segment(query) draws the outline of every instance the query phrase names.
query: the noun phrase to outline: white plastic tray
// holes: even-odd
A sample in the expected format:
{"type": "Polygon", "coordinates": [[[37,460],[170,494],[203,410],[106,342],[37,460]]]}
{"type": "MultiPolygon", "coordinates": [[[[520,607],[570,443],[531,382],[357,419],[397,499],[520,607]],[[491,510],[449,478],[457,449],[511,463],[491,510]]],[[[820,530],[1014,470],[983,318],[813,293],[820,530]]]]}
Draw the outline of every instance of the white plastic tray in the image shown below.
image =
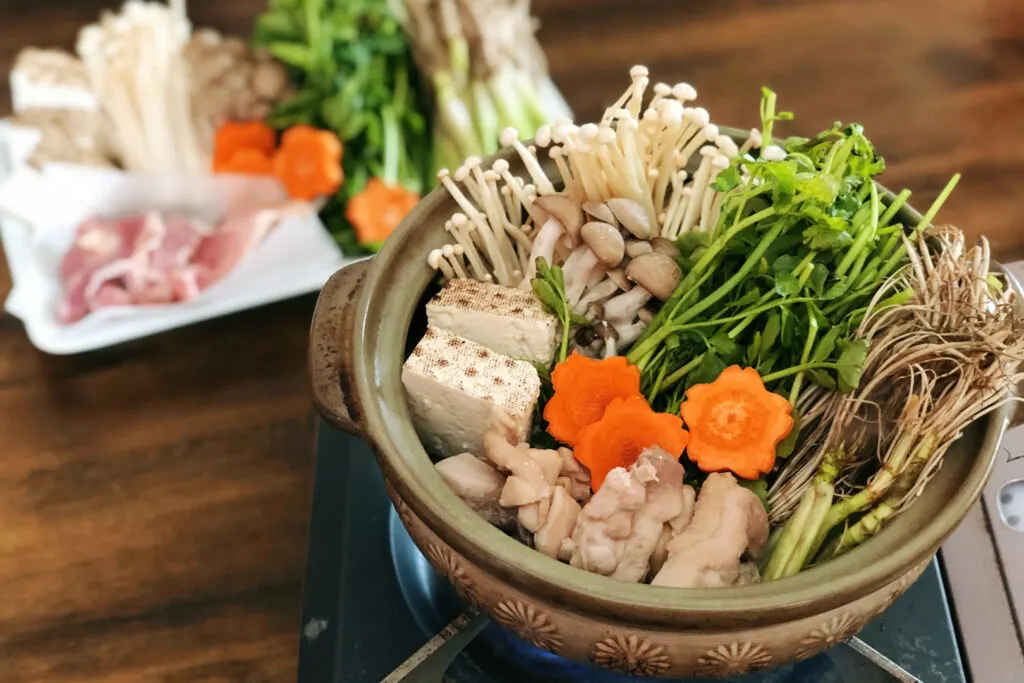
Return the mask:
{"type": "Polygon", "coordinates": [[[61,325],[53,315],[61,286],[58,275],[59,260],[72,241],[78,222],[88,216],[149,208],[188,210],[212,220],[238,197],[278,193],[279,189],[271,179],[156,177],[54,164],[39,173],[23,164],[37,139],[34,131],[16,128],[0,120],[0,207],[0,232],[13,283],[4,309],[22,321],[33,345],[45,352],[59,355],[86,352],[318,290],[338,268],[360,259],[346,258],[312,211],[305,219],[288,219],[282,223],[224,279],[209,288],[193,301],[155,306],[137,306],[102,309],[71,325],[61,325]]]}

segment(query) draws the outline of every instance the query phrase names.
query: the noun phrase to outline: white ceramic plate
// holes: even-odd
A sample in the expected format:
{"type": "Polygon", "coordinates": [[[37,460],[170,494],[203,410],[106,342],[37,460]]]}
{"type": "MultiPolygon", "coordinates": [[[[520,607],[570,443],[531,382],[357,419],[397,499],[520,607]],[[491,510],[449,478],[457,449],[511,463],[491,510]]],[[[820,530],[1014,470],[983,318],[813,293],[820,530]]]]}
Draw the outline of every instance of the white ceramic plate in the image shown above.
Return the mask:
{"type": "Polygon", "coordinates": [[[110,215],[149,208],[183,210],[212,221],[238,198],[279,194],[280,190],[272,179],[235,177],[191,178],[176,176],[151,176],[54,164],[37,173],[23,163],[38,138],[36,132],[0,122],[0,152],[7,150],[0,168],[0,233],[14,285],[4,308],[22,321],[33,345],[50,354],[73,354],[94,350],[318,290],[337,269],[358,259],[345,257],[312,211],[308,217],[285,220],[227,276],[192,301],[164,305],[109,308],[94,312],[75,324],[61,325],[53,314],[61,286],[58,271],[61,256],[70,245],[78,222],[92,214],[110,215]]]}

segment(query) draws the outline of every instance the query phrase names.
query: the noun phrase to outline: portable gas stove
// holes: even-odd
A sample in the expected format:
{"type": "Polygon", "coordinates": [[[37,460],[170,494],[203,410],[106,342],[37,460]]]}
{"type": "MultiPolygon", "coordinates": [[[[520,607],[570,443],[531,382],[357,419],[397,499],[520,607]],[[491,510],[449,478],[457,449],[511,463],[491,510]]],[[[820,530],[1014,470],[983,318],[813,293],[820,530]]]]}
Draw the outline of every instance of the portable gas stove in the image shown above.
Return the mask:
{"type": "MultiPolygon", "coordinates": [[[[384,679],[461,614],[465,608],[448,585],[437,576],[405,532],[384,489],[382,477],[368,446],[322,425],[319,440],[299,666],[299,683],[375,683],[384,679]]],[[[960,597],[976,602],[995,598],[1006,612],[1006,601],[1001,589],[992,589],[994,598],[981,596],[976,588],[965,594],[963,581],[951,585],[943,565],[955,561],[958,566],[980,560],[974,535],[950,558],[940,558],[889,610],[859,633],[861,644],[925,683],[1005,683],[1019,679],[1009,659],[999,662],[999,678],[974,674],[964,664],[973,651],[963,647],[951,606],[960,597]]],[[[569,661],[536,648],[491,622],[454,659],[437,683],[546,683],[550,681],[585,681],[597,683],[625,683],[635,679],[569,661]]],[[[899,680],[865,655],[844,644],[808,661],[738,679],[734,683],[864,683],[899,680]]],[[[983,638],[990,653],[999,636],[991,632],[983,638]]],[[[970,605],[978,615],[987,610],[991,622],[991,605],[970,605]]],[[[1019,639],[1011,632],[1006,642],[1015,644],[1019,656],[1019,639]]]]}

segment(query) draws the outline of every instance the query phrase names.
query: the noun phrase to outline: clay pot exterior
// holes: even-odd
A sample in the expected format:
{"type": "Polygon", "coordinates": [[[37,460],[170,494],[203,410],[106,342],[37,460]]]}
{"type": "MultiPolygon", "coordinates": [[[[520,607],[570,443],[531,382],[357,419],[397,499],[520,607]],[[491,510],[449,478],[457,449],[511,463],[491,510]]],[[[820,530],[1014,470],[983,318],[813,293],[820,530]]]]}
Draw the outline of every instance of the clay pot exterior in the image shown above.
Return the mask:
{"type": "MultiPolygon", "coordinates": [[[[433,467],[413,428],[400,378],[402,364],[412,344],[409,331],[424,326],[421,298],[434,278],[426,255],[450,240],[442,225],[458,208],[445,192],[435,189],[413,210],[375,258],[353,264],[336,273],[322,290],[313,319],[309,353],[311,379],[317,407],[331,425],[367,440],[374,450],[402,522],[431,564],[468,600],[532,644],[562,656],[633,675],[675,677],[698,676],[728,678],[810,657],[849,637],[884,610],[911,585],[982,493],[1010,413],[1009,406],[972,426],[947,454],[943,467],[916,504],[868,542],[834,560],[786,579],[739,587],[708,589],[674,589],[622,582],[576,569],[524,546],[484,521],[450,491],[433,467]]],[[[921,216],[908,207],[903,212],[903,225],[916,225],[921,216]]],[[[523,172],[519,160],[506,153],[514,174],[523,172]]],[[[743,132],[728,131],[742,141],[743,132]]]]}

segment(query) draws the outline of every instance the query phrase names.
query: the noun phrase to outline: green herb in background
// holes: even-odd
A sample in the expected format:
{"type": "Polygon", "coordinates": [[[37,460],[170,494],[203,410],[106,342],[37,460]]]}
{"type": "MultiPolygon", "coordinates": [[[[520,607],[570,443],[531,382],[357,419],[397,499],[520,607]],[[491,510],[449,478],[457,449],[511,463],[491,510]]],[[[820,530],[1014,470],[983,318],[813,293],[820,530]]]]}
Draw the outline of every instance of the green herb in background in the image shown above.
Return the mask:
{"type": "Polygon", "coordinates": [[[359,244],[344,214],[347,200],[361,191],[369,179],[377,176],[390,185],[397,184],[412,192],[421,193],[428,187],[428,176],[433,165],[429,123],[423,113],[430,111],[401,28],[389,9],[387,0],[271,0],[269,9],[257,18],[254,33],[254,44],[267,49],[290,68],[296,93],[277,107],[267,122],[278,129],[301,123],[335,131],[344,143],[343,169],[345,176],[342,186],[320,212],[324,224],[348,255],[365,253],[371,248],[359,244]]]}

